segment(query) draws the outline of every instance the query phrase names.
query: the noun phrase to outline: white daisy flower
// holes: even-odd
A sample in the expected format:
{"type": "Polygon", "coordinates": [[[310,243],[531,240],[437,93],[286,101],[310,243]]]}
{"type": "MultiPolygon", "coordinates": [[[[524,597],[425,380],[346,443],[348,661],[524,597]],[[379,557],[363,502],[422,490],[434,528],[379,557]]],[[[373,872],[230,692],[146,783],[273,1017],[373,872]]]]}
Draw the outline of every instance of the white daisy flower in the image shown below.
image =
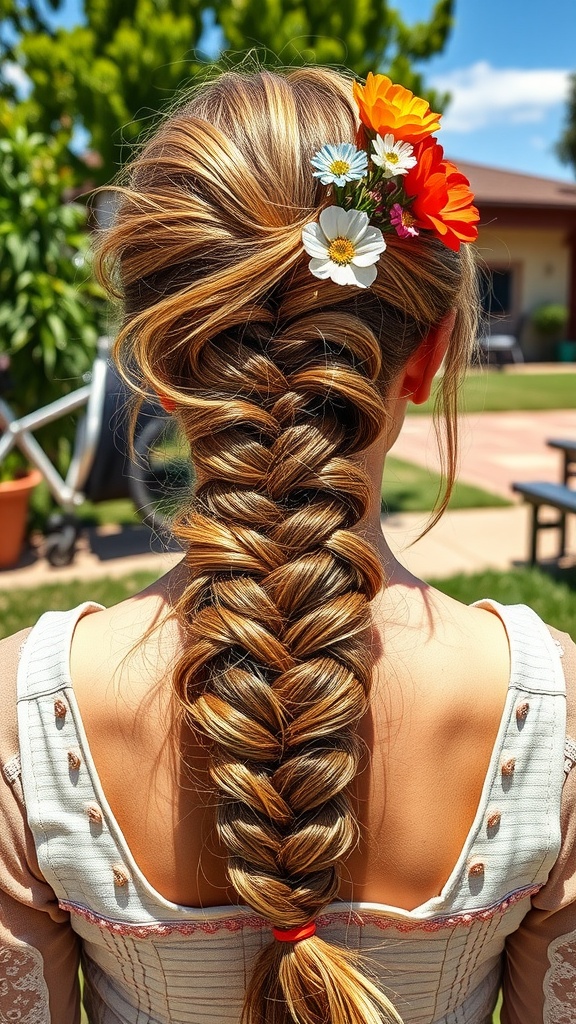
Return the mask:
{"type": "Polygon", "coordinates": [[[314,176],[320,179],[321,183],[325,185],[332,184],[343,186],[349,181],[361,179],[366,173],[368,161],[366,152],[357,149],[353,144],[347,143],[327,144],[311,158],[311,164],[315,167],[314,176]]]}
{"type": "Polygon", "coordinates": [[[321,279],[330,279],[340,285],[353,285],[363,288],[370,287],[378,274],[375,265],[387,245],[380,229],[370,226],[368,215],[365,211],[347,210],[332,205],[320,213],[319,222],[311,222],[303,227],[302,238],[305,251],[312,257],[308,266],[312,274],[321,279]]]}
{"type": "Polygon", "coordinates": [[[397,175],[405,175],[410,169],[416,165],[417,161],[413,155],[414,149],[410,143],[395,140],[393,134],[386,134],[383,138],[379,135],[372,141],[373,148],[372,161],[378,166],[383,168],[385,178],[390,178],[397,175]]]}

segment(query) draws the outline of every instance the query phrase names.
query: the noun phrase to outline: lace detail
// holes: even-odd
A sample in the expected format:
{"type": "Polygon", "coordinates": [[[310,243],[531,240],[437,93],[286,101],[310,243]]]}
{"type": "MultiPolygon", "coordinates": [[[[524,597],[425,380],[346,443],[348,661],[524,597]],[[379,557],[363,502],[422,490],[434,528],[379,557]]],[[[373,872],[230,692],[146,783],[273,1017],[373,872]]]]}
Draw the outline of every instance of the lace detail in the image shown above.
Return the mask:
{"type": "Polygon", "coordinates": [[[554,637],[554,642],[558,650],[560,657],[562,657],[565,655],[565,651],[559,639],[555,638],[554,637]]]}
{"type": "Polygon", "coordinates": [[[48,992],[43,974],[43,960],[39,951],[25,943],[15,943],[9,947],[0,944],[0,1024],[50,1024],[50,1015],[48,1001],[48,992]]]}
{"type": "Polygon", "coordinates": [[[576,931],[558,937],[548,946],[548,958],[550,965],[544,979],[544,1024],[572,1024],[576,1019],[576,931]]]}
{"type": "Polygon", "coordinates": [[[2,771],[7,782],[11,785],[13,785],[21,775],[21,764],[20,755],[18,754],[12,757],[3,767],[2,771]]]}
{"type": "Polygon", "coordinates": [[[576,763],[576,742],[569,737],[567,737],[564,750],[564,774],[567,776],[576,763]]]}

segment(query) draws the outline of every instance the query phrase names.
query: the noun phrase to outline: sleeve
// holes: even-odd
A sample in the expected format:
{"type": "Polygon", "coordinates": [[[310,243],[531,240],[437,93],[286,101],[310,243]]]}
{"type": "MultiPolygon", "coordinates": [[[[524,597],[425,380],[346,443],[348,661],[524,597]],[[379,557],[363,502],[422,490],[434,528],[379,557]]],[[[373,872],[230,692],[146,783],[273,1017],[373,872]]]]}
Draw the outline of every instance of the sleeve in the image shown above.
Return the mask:
{"type": "Polygon", "coordinates": [[[0,1021],[17,1021],[21,1024],[75,1024],[80,1021],[79,968],[79,941],[71,927],[68,914],[61,910],[54,892],[42,876],[38,865],[33,837],[28,826],[20,776],[16,708],[16,669],[20,648],[26,636],[25,632],[0,642],[0,993],[0,1021]]]}
{"type": "Polygon", "coordinates": [[[559,856],[544,887],[533,898],[531,908],[518,929],[507,939],[503,979],[503,1006],[501,1016],[502,1024],[565,1024],[576,1021],[576,733],[576,646],[568,635],[551,630],[552,636],[562,649],[567,698],[567,735],[565,753],[565,778],[561,809],[562,842],[559,856]]]}

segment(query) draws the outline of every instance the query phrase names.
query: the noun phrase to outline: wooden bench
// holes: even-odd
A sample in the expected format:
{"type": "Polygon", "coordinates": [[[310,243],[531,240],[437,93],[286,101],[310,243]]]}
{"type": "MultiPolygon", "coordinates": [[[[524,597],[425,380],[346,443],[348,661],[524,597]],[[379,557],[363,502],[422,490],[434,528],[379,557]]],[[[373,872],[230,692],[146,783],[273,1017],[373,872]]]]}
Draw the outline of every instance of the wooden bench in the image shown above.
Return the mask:
{"type": "Polygon", "coordinates": [[[576,477],[576,441],[564,439],[551,439],[546,442],[549,447],[560,450],[563,454],[563,483],[567,485],[571,478],[576,477]]]}
{"type": "Polygon", "coordinates": [[[523,497],[525,501],[532,505],[532,526],[530,552],[530,563],[535,564],[537,560],[537,538],[540,530],[554,528],[560,530],[559,558],[565,554],[566,534],[566,514],[576,514],[576,490],[570,488],[565,484],[558,484],[547,482],[512,483],[512,489],[523,497]],[[539,517],[539,512],[541,507],[550,507],[559,511],[558,519],[542,521],[539,517]]]}

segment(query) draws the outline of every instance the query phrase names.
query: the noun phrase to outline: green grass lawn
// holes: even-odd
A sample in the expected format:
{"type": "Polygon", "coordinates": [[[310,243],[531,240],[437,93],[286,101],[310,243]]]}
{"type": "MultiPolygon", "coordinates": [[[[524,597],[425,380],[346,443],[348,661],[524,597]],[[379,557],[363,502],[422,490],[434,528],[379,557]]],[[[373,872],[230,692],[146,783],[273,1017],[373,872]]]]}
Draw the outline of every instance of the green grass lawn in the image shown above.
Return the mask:
{"type": "Polygon", "coordinates": [[[35,588],[2,590],[0,577],[0,637],[8,636],[22,628],[33,623],[44,611],[70,608],[88,600],[108,606],[118,603],[143,589],[157,578],[158,573],[141,571],[119,578],[104,578],[89,580],[77,580],[64,583],[55,582],[35,588]]]}
{"type": "MultiPolygon", "coordinates": [[[[436,473],[408,462],[389,456],[386,460],[384,479],[382,487],[382,510],[386,512],[430,511],[437,500],[442,478],[436,473]]],[[[504,498],[468,484],[457,482],[454,487],[449,505],[450,509],[459,509],[485,507],[499,507],[512,504],[504,498]]]]}
{"type": "MultiPolygon", "coordinates": [[[[487,370],[482,372],[471,372],[464,382],[461,393],[461,407],[463,412],[534,410],[576,409],[576,373],[516,374],[487,370]]],[[[408,405],[408,412],[412,414],[430,414],[433,410],[433,400],[419,406],[408,405]]]]}
{"type": "Polygon", "coordinates": [[[444,580],[429,580],[431,584],[456,599],[469,604],[486,596],[507,604],[524,603],[533,608],[544,621],[569,634],[576,642],[576,569],[544,571],[538,568],[523,567],[506,572],[488,571],[470,575],[460,574],[444,580]]]}

